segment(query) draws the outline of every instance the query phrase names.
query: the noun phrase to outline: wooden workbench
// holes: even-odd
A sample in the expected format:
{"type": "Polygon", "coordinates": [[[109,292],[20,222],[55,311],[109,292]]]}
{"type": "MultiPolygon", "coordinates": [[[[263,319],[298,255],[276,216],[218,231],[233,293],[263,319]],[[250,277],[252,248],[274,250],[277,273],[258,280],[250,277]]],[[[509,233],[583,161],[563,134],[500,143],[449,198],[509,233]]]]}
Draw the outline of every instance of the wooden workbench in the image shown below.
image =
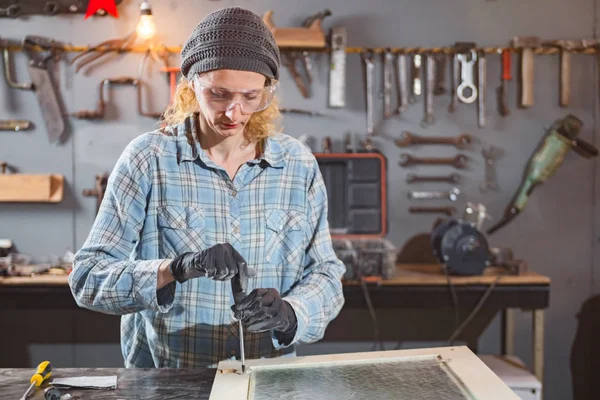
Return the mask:
{"type": "MultiPolygon", "coordinates": [[[[394,278],[363,286],[357,281],[344,282],[345,307],[340,314],[328,327],[323,341],[373,341],[373,322],[367,308],[367,296],[378,318],[379,341],[413,340],[418,341],[438,340],[449,337],[456,327],[454,311],[457,305],[462,315],[461,323],[486,295],[479,313],[480,319],[469,322],[470,329],[456,339],[466,341],[473,351],[477,352],[477,339],[497,313],[502,313],[502,354],[514,354],[514,328],[513,315],[516,310],[531,311],[533,316],[533,362],[532,369],[541,382],[543,378],[543,351],[544,333],[543,310],[549,306],[550,279],[530,270],[518,276],[506,274],[505,270],[495,267],[487,268],[483,276],[456,277],[444,275],[439,265],[425,264],[398,264],[394,278]],[[419,324],[423,320],[439,337],[430,336],[419,324]],[[424,317],[426,311],[439,311],[435,318],[424,317]],[[440,326],[432,327],[433,322],[440,326]]],[[[78,311],[88,323],[97,319],[105,328],[101,334],[103,340],[119,343],[119,317],[80,310],[71,295],[66,276],[43,276],[0,278],[0,310],[36,310],[45,309],[78,311]]],[[[80,341],[93,332],[78,335],[80,341]]]]}

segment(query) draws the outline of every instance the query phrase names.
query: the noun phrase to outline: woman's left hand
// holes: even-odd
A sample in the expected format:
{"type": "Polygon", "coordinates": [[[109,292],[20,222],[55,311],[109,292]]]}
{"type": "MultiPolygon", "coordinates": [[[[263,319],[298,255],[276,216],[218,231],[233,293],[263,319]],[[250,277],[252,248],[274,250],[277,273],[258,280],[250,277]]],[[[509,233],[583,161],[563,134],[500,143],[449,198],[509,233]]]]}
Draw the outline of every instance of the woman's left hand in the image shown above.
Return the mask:
{"type": "Polygon", "coordinates": [[[240,319],[246,325],[248,330],[252,332],[261,332],[273,329],[283,333],[286,333],[296,329],[297,319],[294,311],[289,303],[283,300],[277,290],[272,288],[266,289],[260,288],[254,290],[236,305],[232,306],[235,318],[240,319]]]}

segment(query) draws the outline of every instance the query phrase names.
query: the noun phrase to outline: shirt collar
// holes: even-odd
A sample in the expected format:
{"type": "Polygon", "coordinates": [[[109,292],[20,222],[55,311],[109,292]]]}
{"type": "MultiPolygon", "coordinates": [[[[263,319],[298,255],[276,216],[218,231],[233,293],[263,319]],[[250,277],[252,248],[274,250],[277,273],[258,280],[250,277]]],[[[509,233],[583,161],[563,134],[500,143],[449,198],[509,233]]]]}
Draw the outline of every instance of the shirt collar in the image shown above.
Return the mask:
{"type": "MultiPolygon", "coordinates": [[[[194,114],[185,120],[184,122],[169,128],[173,134],[177,136],[177,154],[179,162],[188,161],[193,161],[199,158],[205,163],[212,162],[201,148],[197,136],[198,128],[197,121],[194,121],[194,114]]],[[[273,167],[282,167],[285,163],[285,151],[277,139],[270,137],[263,140],[264,146],[263,152],[255,162],[259,162],[264,161],[273,167]]]]}

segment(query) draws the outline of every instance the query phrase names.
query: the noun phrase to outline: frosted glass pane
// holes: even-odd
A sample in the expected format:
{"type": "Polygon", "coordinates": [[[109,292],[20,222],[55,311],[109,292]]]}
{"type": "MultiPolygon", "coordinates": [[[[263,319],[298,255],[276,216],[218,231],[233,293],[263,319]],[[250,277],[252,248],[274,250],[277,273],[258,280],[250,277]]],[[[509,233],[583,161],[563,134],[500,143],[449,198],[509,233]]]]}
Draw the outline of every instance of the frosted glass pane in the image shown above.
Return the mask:
{"type": "Polygon", "coordinates": [[[250,400],[344,400],[348,399],[391,400],[470,400],[463,392],[436,359],[414,360],[377,362],[373,361],[356,363],[314,365],[297,367],[257,368],[252,370],[250,400]]]}

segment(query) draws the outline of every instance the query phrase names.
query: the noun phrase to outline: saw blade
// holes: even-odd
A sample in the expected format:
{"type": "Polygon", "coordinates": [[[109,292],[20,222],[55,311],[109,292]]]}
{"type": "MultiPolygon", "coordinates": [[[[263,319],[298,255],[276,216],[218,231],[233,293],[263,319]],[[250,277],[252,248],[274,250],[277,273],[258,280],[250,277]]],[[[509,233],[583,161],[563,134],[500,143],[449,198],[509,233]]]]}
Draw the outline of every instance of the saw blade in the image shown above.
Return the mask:
{"type": "Polygon", "coordinates": [[[50,143],[55,143],[59,142],[65,130],[65,125],[59,101],[48,70],[44,68],[40,68],[30,64],[29,69],[30,75],[43,116],[48,133],[50,143]]]}

